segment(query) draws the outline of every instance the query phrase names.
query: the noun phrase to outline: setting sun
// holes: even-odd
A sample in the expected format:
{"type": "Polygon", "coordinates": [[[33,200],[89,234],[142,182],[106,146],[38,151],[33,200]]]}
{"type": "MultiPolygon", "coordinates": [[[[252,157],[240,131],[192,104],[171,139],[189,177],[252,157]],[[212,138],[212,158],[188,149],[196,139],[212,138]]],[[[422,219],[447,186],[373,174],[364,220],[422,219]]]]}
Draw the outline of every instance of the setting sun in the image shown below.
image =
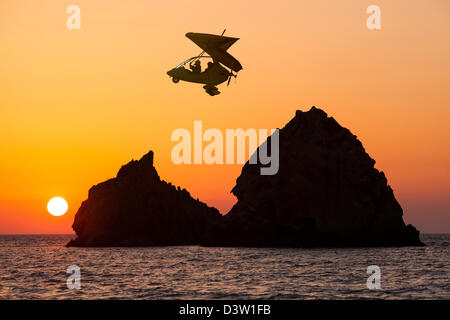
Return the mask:
{"type": "Polygon", "coordinates": [[[60,197],[54,197],[48,202],[47,207],[48,212],[54,216],[60,216],[64,215],[67,211],[68,207],[68,205],[65,199],[60,197]]]}

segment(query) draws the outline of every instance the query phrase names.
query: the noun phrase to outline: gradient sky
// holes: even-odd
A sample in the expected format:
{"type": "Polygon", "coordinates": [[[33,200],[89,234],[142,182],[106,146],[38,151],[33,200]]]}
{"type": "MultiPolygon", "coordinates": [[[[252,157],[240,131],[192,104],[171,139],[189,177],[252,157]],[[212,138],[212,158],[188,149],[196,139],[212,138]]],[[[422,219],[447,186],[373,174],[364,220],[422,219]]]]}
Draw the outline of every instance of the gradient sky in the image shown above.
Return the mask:
{"type": "Polygon", "coordinates": [[[75,0],[69,1],[1,0],[0,8],[0,233],[70,233],[74,215],[91,186],[114,176],[122,165],[154,149],[156,169],[163,179],[186,188],[196,197],[226,213],[236,200],[230,193],[242,165],[173,165],[169,154],[175,143],[170,141],[171,132],[178,128],[193,129],[193,120],[202,120],[204,128],[280,128],[293,117],[296,109],[307,110],[314,105],[321,108],[358,136],[369,154],[377,161],[376,167],[385,173],[404,211],[404,219],[423,232],[450,232],[450,1],[443,0],[366,1],[362,0],[326,1],[159,1],[75,0]],[[219,86],[223,94],[213,97],[206,95],[200,85],[183,83],[173,84],[165,72],[185,59],[202,51],[183,35],[188,31],[220,34],[225,27],[228,35],[242,38],[229,50],[244,65],[235,85],[233,79],[229,87],[219,86]],[[62,196],[69,202],[69,212],[61,217],[53,217],[46,210],[47,201],[54,196],[62,196]],[[366,8],[372,4],[380,5],[382,30],[372,31],[366,28],[366,8]],[[66,9],[71,3],[81,7],[81,30],[66,29],[66,9]]]}

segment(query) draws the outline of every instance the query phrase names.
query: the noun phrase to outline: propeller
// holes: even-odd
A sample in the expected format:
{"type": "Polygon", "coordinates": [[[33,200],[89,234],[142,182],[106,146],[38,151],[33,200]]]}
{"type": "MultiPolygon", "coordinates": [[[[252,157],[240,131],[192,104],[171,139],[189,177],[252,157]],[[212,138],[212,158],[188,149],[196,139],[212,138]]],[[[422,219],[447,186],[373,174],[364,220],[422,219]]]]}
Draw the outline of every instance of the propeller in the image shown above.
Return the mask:
{"type": "Polygon", "coordinates": [[[231,69],[229,75],[228,79],[227,86],[229,86],[231,79],[231,77],[235,77],[236,80],[237,76],[237,73],[235,74],[234,75],[231,69]]]}
{"type": "Polygon", "coordinates": [[[233,69],[233,64],[232,64],[230,69],[229,76],[227,84],[227,86],[229,86],[231,79],[232,76],[236,78],[235,79],[237,78],[237,73],[235,74],[233,74],[233,70],[232,67],[233,69]]]}

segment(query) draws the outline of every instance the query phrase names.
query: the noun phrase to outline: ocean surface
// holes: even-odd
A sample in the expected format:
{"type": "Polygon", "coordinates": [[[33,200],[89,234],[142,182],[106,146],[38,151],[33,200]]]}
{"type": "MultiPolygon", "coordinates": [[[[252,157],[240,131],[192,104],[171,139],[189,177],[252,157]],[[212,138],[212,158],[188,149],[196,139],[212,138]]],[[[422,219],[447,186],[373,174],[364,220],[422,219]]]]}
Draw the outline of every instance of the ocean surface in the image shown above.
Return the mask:
{"type": "Polygon", "coordinates": [[[132,248],[66,248],[65,245],[74,235],[0,235],[0,299],[367,299],[450,299],[449,271],[450,234],[424,234],[422,238],[427,247],[385,248],[305,249],[209,248],[194,246],[132,248]],[[381,270],[381,289],[369,290],[366,284],[368,278],[367,267],[376,264],[381,270]],[[74,265],[80,268],[80,289],[69,289],[67,283],[68,276],[67,268],[74,265]]]}

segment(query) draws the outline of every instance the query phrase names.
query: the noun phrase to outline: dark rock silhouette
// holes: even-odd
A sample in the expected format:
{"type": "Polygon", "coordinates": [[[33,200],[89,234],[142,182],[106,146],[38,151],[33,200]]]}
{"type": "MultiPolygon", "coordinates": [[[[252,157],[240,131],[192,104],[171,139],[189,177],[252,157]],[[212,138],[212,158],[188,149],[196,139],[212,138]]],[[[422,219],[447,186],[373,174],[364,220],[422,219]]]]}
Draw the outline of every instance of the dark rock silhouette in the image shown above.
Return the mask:
{"type": "Polygon", "coordinates": [[[121,167],[116,177],[94,186],[89,190],[88,199],[82,203],[74,219],[73,228],[76,233],[77,238],[68,243],[68,246],[150,246],[199,244],[207,228],[222,217],[217,209],[209,207],[198,200],[193,199],[187,191],[161,180],[153,165],[153,152],[151,151],[138,161],[132,161],[121,167]]]}
{"type": "Polygon", "coordinates": [[[207,240],[202,244],[222,246],[286,246],[290,247],[307,246],[396,246],[423,245],[419,238],[419,232],[411,225],[406,226],[402,218],[403,212],[393,193],[384,174],[374,168],[375,161],[366,153],[360,141],[347,129],[342,127],[322,110],[313,107],[307,112],[297,111],[295,116],[279,133],[279,172],[275,175],[260,175],[260,165],[246,163],[232,192],[239,199],[230,211],[214,229],[207,240]]]}
{"type": "Polygon", "coordinates": [[[239,200],[226,216],[222,217],[218,210],[192,198],[188,192],[161,180],[153,165],[152,150],[138,161],[132,161],[120,169],[116,177],[92,187],[89,191],[88,199],[84,201],[76,214],[73,227],[77,235],[67,246],[138,246],[183,245],[284,247],[334,246],[398,246],[423,245],[419,238],[419,232],[411,225],[406,226],[402,218],[403,212],[384,174],[373,167],[375,162],[365,151],[360,141],[349,130],[342,127],[322,110],[313,107],[307,112],[297,111],[295,116],[279,133],[279,169],[276,175],[260,175],[260,164],[245,164],[232,192],[239,200]]]}

